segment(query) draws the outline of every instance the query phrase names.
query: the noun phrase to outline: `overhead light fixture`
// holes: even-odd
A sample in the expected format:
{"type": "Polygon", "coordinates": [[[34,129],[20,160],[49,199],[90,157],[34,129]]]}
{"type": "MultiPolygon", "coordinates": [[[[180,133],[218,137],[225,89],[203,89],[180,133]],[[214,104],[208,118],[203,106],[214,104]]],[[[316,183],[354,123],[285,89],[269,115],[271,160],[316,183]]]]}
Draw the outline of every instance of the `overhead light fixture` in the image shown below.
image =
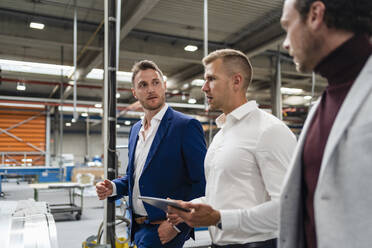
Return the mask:
{"type": "Polygon", "coordinates": [[[116,127],[117,129],[121,127],[120,126],[119,124],[116,124],[116,127]]]}
{"type": "Polygon", "coordinates": [[[117,99],[120,98],[120,93],[116,93],[116,97],[117,99]]]}
{"type": "Polygon", "coordinates": [[[312,98],[312,96],[304,96],[304,99],[307,100],[311,100],[312,98]]]}
{"type": "Polygon", "coordinates": [[[68,127],[72,126],[71,125],[71,123],[67,122],[65,125],[68,127]]]}
{"type": "Polygon", "coordinates": [[[102,104],[98,103],[98,104],[93,105],[97,108],[102,108],[102,104]]]}
{"type": "Polygon", "coordinates": [[[198,48],[198,47],[194,45],[188,45],[184,47],[184,50],[190,52],[194,52],[199,49],[198,48]]]}
{"type": "Polygon", "coordinates": [[[80,115],[83,117],[87,117],[88,115],[89,114],[85,112],[80,115]]]}
{"type": "Polygon", "coordinates": [[[35,22],[30,22],[29,27],[34,29],[38,29],[40,30],[44,29],[45,25],[43,23],[35,22]]]}
{"type": "Polygon", "coordinates": [[[127,120],[123,123],[128,126],[131,125],[131,121],[127,120]]]}
{"type": "Polygon", "coordinates": [[[26,86],[24,82],[17,82],[17,86],[16,89],[20,91],[25,91],[26,90],[26,86]]]}
{"type": "Polygon", "coordinates": [[[72,118],[71,121],[72,123],[76,123],[76,119],[74,118],[72,118]]]}
{"type": "Polygon", "coordinates": [[[302,89],[296,88],[291,88],[281,87],[281,93],[284,94],[293,95],[300,94],[304,91],[302,89]]]}
{"type": "Polygon", "coordinates": [[[191,97],[188,101],[189,104],[194,104],[198,101],[196,99],[192,98],[191,97]]]}

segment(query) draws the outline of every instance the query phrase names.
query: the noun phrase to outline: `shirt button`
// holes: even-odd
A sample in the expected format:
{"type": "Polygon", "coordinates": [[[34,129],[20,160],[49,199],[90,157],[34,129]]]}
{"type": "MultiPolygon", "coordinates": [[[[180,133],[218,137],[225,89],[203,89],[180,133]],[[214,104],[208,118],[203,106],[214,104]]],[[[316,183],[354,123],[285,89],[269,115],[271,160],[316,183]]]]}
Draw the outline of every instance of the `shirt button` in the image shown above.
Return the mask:
{"type": "Polygon", "coordinates": [[[330,196],[325,194],[321,196],[321,200],[330,200],[330,196]]]}

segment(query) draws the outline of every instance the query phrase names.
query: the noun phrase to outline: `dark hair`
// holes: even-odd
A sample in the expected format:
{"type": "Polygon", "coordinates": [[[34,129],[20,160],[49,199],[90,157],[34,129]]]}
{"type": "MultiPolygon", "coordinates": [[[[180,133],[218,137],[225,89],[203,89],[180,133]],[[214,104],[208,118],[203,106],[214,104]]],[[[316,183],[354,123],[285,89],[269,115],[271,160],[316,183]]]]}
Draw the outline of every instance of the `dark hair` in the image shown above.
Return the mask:
{"type": "Polygon", "coordinates": [[[149,69],[155,70],[156,71],[160,74],[162,82],[164,79],[163,74],[161,70],[159,68],[153,61],[147,60],[143,60],[134,64],[131,71],[132,71],[132,83],[134,86],[134,79],[136,75],[137,75],[139,71],[143,71],[149,69]]]}
{"type": "Polygon", "coordinates": [[[372,34],[372,0],[296,0],[295,6],[304,20],[306,19],[311,6],[313,2],[320,1],[325,5],[326,9],[324,18],[326,25],[330,28],[332,28],[349,31],[359,34],[372,34]]]}

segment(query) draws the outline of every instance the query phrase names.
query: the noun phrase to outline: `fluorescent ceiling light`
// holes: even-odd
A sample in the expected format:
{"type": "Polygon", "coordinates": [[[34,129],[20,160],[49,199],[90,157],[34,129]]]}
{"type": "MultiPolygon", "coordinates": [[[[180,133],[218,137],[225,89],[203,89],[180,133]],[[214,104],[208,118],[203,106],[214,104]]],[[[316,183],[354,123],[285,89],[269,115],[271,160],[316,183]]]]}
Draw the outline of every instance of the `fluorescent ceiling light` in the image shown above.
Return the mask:
{"type": "Polygon", "coordinates": [[[284,94],[293,95],[300,94],[304,91],[302,89],[296,88],[291,88],[281,87],[281,93],[284,94]]]}
{"type": "Polygon", "coordinates": [[[304,99],[308,100],[312,99],[312,96],[304,96],[304,99]]]}
{"type": "Polygon", "coordinates": [[[19,82],[17,82],[17,86],[16,89],[20,91],[25,91],[26,90],[26,86],[25,83],[19,82]]]}
{"type": "Polygon", "coordinates": [[[128,126],[131,124],[131,121],[127,120],[123,123],[128,126]]]}
{"type": "Polygon", "coordinates": [[[42,23],[34,22],[30,22],[29,26],[31,27],[29,28],[38,29],[40,30],[44,29],[45,25],[42,23]]]}
{"type": "Polygon", "coordinates": [[[120,98],[120,93],[116,93],[116,97],[117,99],[120,98]]]}
{"type": "Polygon", "coordinates": [[[118,124],[116,124],[116,128],[120,128],[120,125],[118,124]]]}
{"type": "Polygon", "coordinates": [[[191,84],[191,85],[196,86],[202,87],[204,85],[205,81],[202,79],[196,79],[192,81],[191,84]]]}
{"type": "MultiPolygon", "coordinates": [[[[86,77],[90,79],[104,80],[103,79],[104,70],[95,68],[91,70],[86,77]]],[[[117,81],[126,82],[131,82],[132,74],[132,72],[119,71],[118,70],[116,74],[117,76],[117,81]]]]}
{"type": "Polygon", "coordinates": [[[71,122],[74,123],[76,123],[76,119],[74,118],[72,118],[71,122]]]}
{"type": "Polygon", "coordinates": [[[197,102],[196,99],[192,98],[191,97],[188,101],[189,104],[195,104],[197,102]]]}
{"type": "Polygon", "coordinates": [[[80,115],[83,117],[87,117],[89,115],[87,114],[89,113],[85,112],[80,115]]]}
{"type": "Polygon", "coordinates": [[[67,76],[71,74],[73,70],[73,66],[67,66],[52,64],[40,63],[21,61],[10,60],[0,59],[0,66],[3,72],[4,71],[30,73],[49,75],[55,75],[60,76],[62,71],[63,75],[63,76],[67,76]]]}
{"type": "MultiPolygon", "coordinates": [[[[90,113],[95,113],[99,114],[103,113],[103,110],[100,108],[90,108],[89,107],[88,112],[86,107],[76,107],[76,112],[81,113],[87,112],[90,113]]],[[[58,109],[59,111],[66,112],[73,112],[74,110],[75,109],[71,106],[59,106],[58,109]]]]}
{"type": "Polygon", "coordinates": [[[72,126],[71,125],[71,123],[67,122],[65,125],[68,127],[72,126]]]}
{"type": "Polygon", "coordinates": [[[190,52],[194,52],[199,49],[198,48],[198,47],[193,45],[188,45],[184,47],[184,50],[190,52]]]}
{"type": "Polygon", "coordinates": [[[93,105],[97,108],[102,108],[102,104],[98,103],[98,104],[93,105]]]}

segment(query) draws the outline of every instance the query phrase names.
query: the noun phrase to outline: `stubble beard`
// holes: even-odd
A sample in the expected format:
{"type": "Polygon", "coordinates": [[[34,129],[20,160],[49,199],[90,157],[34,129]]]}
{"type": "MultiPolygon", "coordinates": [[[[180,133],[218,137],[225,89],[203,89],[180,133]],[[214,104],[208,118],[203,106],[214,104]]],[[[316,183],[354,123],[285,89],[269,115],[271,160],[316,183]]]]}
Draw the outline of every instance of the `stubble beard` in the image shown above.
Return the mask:
{"type": "Polygon", "coordinates": [[[303,73],[309,73],[313,71],[320,61],[319,60],[319,53],[320,53],[323,42],[321,38],[317,37],[313,37],[308,33],[305,34],[302,41],[304,45],[303,50],[303,61],[301,62],[297,62],[296,65],[296,70],[303,73]]]}

